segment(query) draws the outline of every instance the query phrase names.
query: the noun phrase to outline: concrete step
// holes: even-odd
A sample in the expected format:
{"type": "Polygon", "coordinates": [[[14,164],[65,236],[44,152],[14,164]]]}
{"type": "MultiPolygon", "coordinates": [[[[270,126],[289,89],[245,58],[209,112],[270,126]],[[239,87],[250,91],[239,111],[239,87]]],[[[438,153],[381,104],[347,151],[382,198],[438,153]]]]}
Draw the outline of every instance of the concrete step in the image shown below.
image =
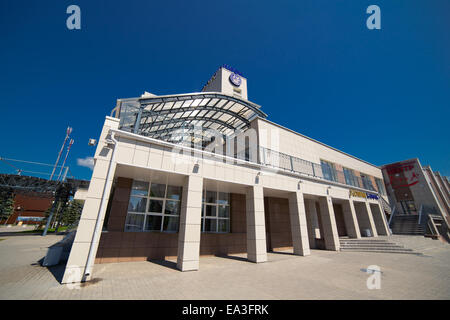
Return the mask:
{"type": "Polygon", "coordinates": [[[424,232],[393,232],[394,235],[424,235],[424,232]]]}
{"type": "Polygon", "coordinates": [[[341,245],[347,245],[345,244],[352,245],[364,244],[371,245],[385,245],[389,246],[396,245],[395,243],[384,241],[375,241],[371,240],[367,241],[363,240],[342,240],[340,241],[341,245]]]}
{"type": "Polygon", "coordinates": [[[341,251],[344,252],[361,252],[380,253],[386,253],[405,254],[419,254],[413,251],[402,250],[394,251],[383,250],[365,249],[351,249],[341,248],[341,251]]]}
{"type": "Polygon", "coordinates": [[[413,250],[406,248],[401,245],[391,241],[388,239],[344,239],[340,238],[340,251],[366,252],[387,253],[417,254],[413,250]]]}
{"type": "Polygon", "coordinates": [[[371,249],[369,248],[377,249],[396,250],[401,249],[399,250],[404,250],[405,248],[406,247],[396,245],[394,246],[383,246],[365,245],[355,245],[353,246],[347,245],[343,246],[340,247],[342,248],[366,248],[371,249]]]}
{"type": "Polygon", "coordinates": [[[394,247],[392,248],[399,247],[404,247],[400,245],[395,243],[372,243],[354,242],[340,242],[341,246],[358,246],[377,247],[394,247]]]}
{"type": "Polygon", "coordinates": [[[400,251],[412,251],[414,250],[404,248],[402,247],[389,248],[383,247],[370,247],[358,246],[356,247],[341,247],[341,249],[352,250],[363,250],[386,251],[393,252],[400,251]]]}

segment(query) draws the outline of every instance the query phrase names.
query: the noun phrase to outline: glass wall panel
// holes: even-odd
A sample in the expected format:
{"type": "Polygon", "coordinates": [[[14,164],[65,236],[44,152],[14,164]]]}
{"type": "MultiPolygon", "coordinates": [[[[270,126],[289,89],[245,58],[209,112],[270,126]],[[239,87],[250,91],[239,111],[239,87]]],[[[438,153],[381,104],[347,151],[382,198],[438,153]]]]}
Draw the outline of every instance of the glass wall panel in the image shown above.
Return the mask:
{"type": "Polygon", "coordinates": [[[151,185],[150,193],[150,197],[153,197],[164,198],[165,194],[165,187],[167,187],[163,184],[153,183],[151,185]]]}
{"type": "Polygon", "coordinates": [[[133,197],[133,195],[130,199],[128,209],[128,211],[135,212],[145,212],[146,208],[147,198],[137,197],[133,197]]]}
{"type": "Polygon", "coordinates": [[[125,226],[125,231],[134,232],[138,232],[142,231],[144,222],[145,215],[143,214],[128,214],[126,219],[125,226]]]}
{"type": "Polygon", "coordinates": [[[182,193],[182,187],[162,184],[133,180],[131,195],[128,206],[128,212],[125,227],[125,231],[129,232],[146,231],[178,232],[178,228],[182,193]]]}
{"type": "Polygon", "coordinates": [[[140,196],[146,196],[148,195],[148,191],[149,183],[147,182],[134,180],[132,185],[131,194],[131,195],[140,196]]]}
{"type": "Polygon", "coordinates": [[[202,232],[216,232],[223,233],[230,232],[230,193],[211,191],[205,190],[203,194],[204,194],[202,206],[202,232]]]}

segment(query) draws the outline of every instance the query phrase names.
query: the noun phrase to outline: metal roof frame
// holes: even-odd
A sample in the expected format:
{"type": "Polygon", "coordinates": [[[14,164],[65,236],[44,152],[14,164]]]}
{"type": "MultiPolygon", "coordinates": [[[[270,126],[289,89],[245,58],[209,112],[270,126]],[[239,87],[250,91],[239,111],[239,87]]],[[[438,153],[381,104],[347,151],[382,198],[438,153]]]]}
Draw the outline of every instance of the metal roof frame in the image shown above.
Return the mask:
{"type": "Polygon", "coordinates": [[[121,129],[139,134],[164,140],[171,140],[171,133],[180,129],[186,130],[186,134],[192,135],[197,125],[207,130],[202,131],[202,137],[194,134],[192,139],[211,140],[213,135],[208,129],[212,129],[223,135],[227,136],[236,131],[241,131],[250,127],[250,120],[256,116],[262,118],[268,117],[257,104],[222,93],[204,92],[185,94],[137,98],[132,100],[128,99],[119,100],[121,104],[119,113],[121,120],[121,129]]]}

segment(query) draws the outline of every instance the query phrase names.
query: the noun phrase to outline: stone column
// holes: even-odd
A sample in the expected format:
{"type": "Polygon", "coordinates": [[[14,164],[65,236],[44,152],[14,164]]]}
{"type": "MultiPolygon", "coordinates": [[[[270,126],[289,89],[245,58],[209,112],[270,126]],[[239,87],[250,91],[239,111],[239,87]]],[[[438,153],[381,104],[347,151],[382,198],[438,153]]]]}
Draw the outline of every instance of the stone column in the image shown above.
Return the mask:
{"type": "Polygon", "coordinates": [[[247,257],[249,261],[258,263],[267,261],[266,235],[265,228],[264,203],[263,188],[264,187],[258,186],[247,187],[246,198],[246,210],[247,232],[247,257]]]}
{"type": "Polygon", "coordinates": [[[376,227],[378,235],[390,235],[389,230],[384,212],[384,211],[380,203],[376,203],[371,206],[373,217],[376,227]]]}
{"type": "MultiPolygon", "coordinates": [[[[107,138],[110,129],[117,129],[119,125],[119,119],[110,117],[106,117],[98,143],[94,158],[95,163],[86,199],[83,208],[76,234],[71,250],[62,281],[62,283],[74,283],[81,282],[83,279],[91,246],[95,257],[97,252],[101,234],[101,232],[94,237],[94,232],[97,218],[102,225],[104,219],[113,181],[116,164],[111,162],[112,149],[108,148],[105,139],[107,138]],[[102,198],[104,201],[103,210],[99,212],[102,198]],[[108,169],[110,173],[108,181],[106,179],[108,169]],[[106,197],[103,199],[103,193],[106,188],[106,197]]],[[[89,281],[92,277],[92,272],[88,277],[84,277],[84,281],[89,281]]],[[[119,148],[116,144],[115,148],[119,148]]]]}
{"type": "Polygon", "coordinates": [[[290,221],[294,254],[297,255],[305,256],[310,254],[306,217],[304,199],[303,194],[299,191],[297,191],[289,194],[289,207],[290,221]]]}
{"type": "Polygon", "coordinates": [[[370,227],[373,237],[377,237],[378,235],[376,227],[374,221],[372,211],[370,207],[370,205],[368,201],[365,201],[365,205],[366,211],[367,216],[370,227]]]}
{"type": "Polygon", "coordinates": [[[357,219],[353,201],[350,199],[343,204],[343,213],[347,231],[348,236],[352,238],[357,238],[357,239],[361,238],[361,235],[358,222],[357,219]]]}
{"type": "Polygon", "coordinates": [[[306,215],[308,234],[308,238],[310,246],[310,248],[316,248],[316,230],[318,227],[318,221],[317,212],[315,204],[315,201],[305,199],[304,202],[306,211],[306,215]]]}
{"type": "Polygon", "coordinates": [[[201,233],[201,212],[202,198],[203,178],[199,176],[191,175],[186,178],[183,190],[180,217],[178,244],[177,268],[182,271],[187,271],[198,270],[199,266],[200,239],[201,233]]]}
{"type": "Polygon", "coordinates": [[[339,251],[340,247],[339,238],[336,223],[332,201],[330,195],[325,197],[320,197],[319,202],[322,225],[324,233],[323,237],[325,242],[325,246],[327,250],[339,251]]]}

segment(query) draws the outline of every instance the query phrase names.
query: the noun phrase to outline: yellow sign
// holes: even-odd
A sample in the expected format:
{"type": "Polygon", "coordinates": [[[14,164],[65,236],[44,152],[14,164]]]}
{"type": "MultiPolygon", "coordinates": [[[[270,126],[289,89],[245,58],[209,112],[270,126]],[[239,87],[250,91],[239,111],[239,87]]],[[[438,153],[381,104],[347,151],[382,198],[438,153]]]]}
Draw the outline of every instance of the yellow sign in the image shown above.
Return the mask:
{"type": "Polygon", "coordinates": [[[367,196],[365,192],[358,191],[350,189],[349,191],[351,198],[352,196],[354,197],[358,197],[367,198],[367,196]]]}

